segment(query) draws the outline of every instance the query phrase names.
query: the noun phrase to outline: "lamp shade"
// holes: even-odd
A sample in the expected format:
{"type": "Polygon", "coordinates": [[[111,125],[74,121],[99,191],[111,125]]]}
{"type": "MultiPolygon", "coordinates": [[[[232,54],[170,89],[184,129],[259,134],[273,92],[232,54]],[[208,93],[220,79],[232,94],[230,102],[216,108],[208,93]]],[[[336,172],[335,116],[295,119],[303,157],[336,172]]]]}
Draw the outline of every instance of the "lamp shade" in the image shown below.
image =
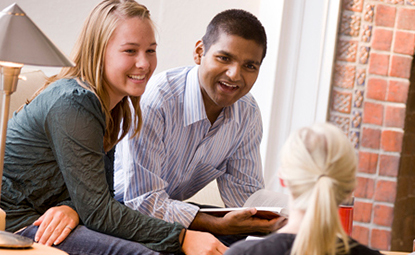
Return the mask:
{"type": "Polygon", "coordinates": [[[0,12],[0,61],[8,62],[12,62],[24,64],[57,67],[70,66],[76,65],[62,53],[19,7],[15,2],[0,12]]]}

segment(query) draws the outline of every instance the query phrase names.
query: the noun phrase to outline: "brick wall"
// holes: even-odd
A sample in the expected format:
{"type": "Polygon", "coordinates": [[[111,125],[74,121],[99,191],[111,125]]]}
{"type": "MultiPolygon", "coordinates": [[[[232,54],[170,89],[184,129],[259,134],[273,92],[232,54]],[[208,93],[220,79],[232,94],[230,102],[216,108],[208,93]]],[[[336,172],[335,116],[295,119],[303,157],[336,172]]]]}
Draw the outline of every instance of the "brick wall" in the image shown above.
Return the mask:
{"type": "Polygon", "coordinates": [[[405,122],[413,56],[415,45],[415,0],[371,0],[343,0],[332,88],[332,93],[329,117],[330,121],[341,128],[349,136],[355,147],[359,158],[357,188],[354,194],[356,198],[352,237],[364,244],[377,249],[390,250],[392,241],[392,226],[394,222],[394,209],[397,191],[397,184],[403,144],[405,122]]]}

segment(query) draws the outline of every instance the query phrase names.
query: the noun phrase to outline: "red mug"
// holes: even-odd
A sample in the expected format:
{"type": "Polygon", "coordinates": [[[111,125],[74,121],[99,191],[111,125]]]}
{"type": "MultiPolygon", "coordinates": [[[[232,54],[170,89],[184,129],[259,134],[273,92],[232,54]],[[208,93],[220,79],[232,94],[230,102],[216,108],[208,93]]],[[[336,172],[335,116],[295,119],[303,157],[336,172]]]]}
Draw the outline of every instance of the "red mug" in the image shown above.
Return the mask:
{"type": "Polygon", "coordinates": [[[352,234],[353,222],[353,210],[354,200],[353,196],[350,200],[345,203],[342,203],[339,207],[339,214],[341,222],[342,225],[344,230],[349,236],[352,234]]]}

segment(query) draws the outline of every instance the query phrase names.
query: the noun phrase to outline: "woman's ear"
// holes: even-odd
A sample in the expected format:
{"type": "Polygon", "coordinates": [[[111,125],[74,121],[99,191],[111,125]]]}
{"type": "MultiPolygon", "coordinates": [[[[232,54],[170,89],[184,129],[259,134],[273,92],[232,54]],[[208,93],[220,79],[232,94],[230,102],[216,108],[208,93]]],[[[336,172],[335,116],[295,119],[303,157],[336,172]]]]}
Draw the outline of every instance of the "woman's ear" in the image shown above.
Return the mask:
{"type": "Polygon", "coordinates": [[[202,64],[201,63],[201,59],[204,53],[204,46],[202,40],[200,40],[196,43],[193,54],[194,62],[198,65],[202,64]]]}

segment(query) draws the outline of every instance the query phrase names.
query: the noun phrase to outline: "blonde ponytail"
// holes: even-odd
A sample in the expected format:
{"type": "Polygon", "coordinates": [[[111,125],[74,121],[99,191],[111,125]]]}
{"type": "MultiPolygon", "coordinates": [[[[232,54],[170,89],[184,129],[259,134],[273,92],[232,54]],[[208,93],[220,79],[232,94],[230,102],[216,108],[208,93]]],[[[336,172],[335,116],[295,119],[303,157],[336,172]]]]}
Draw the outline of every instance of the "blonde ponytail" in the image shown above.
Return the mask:
{"type": "Polygon", "coordinates": [[[285,181],[293,196],[293,208],[301,210],[305,213],[291,251],[291,255],[318,255],[347,253],[349,251],[348,238],[341,225],[338,213],[338,205],[351,194],[355,186],[355,177],[357,161],[353,147],[347,137],[336,127],[327,123],[315,125],[309,128],[304,128],[292,134],[287,141],[282,151],[280,176],[285,181]]]}

